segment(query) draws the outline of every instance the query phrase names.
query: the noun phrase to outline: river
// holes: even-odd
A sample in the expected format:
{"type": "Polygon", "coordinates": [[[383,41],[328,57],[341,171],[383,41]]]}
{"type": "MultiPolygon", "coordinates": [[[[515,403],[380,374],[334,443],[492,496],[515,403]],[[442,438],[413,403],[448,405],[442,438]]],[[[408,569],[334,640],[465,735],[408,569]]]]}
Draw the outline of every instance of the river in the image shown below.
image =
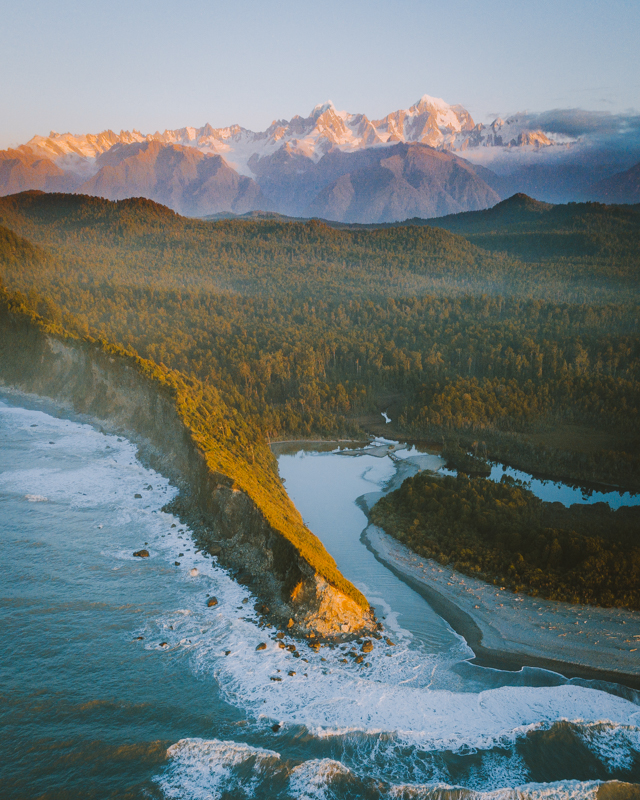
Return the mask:
{"type": "Polygon", "coordinates": [[[301,453],[280,456],[279,464],[289,492],[312,529],[323,540],[343,571],[369,596],[395,645],[378,642],[364,666],[345,658],[344,648],[298,649],[300,657],[277,647],[272,632],[260,627],[251,596],[208,556],[196,551],[187,528],[161,509],[176,493],[166,479],[138,462],[134,444],[81,423],[53,416],[45,407],[21,407],[7,396],[0,404],[0,573],[1,587],[0,711],[3,757],[0,767],[1,796],[9,798],[314,798],[452,798],[455,786],[496,798],[596,797],[599,781],[640,781],[640,707],[633,697],[537,670],[507,673],[469,665],[469,647],[425,602],[374,558],[359,540],[365,517],[354,501],[364,493],[381,490],[398,466],[389,456],[301,453]],[[132,554],[144,546],[151,555],[143,560],[132,554]],[[218,606],[207,608],[208,596],[217,596],[218,606]]]}

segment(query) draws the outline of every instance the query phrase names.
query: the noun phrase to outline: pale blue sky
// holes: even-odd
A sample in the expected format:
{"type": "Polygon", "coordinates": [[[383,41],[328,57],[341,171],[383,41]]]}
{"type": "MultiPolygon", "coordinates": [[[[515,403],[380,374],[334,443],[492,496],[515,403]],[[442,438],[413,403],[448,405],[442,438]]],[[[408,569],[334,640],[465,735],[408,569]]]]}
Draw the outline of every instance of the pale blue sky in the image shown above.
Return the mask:
{"type": "Polygon", "coordinates": [[[518,111],[538,112],[558,108],[583,108],[621,113],[640,108],[640,0],[535,0],[486,0],[482,2],[415,0],[344,0],[261,2],[250,0],[187,0],[181,4],[159,0],[118,0],[96,3],[86,0],[33,1],[25,4],[0,0],[0,147],[18,144],[52,129],[80,133],[137,128],[145,132],[209,122],[216,127],[235,123],[261,131],[274,119],[307,114],[315,104],[331,98],[337,106],[375,118],[414,102],[425,93],[464,105],[478,121],[518,111]]]}

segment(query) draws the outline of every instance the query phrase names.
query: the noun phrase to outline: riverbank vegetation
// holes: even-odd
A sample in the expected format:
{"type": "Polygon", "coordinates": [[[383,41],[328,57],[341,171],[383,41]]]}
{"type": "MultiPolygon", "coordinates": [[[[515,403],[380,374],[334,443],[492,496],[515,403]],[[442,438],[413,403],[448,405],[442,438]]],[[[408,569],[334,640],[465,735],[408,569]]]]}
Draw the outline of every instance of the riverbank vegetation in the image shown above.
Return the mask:
{"type": "Polygon", "coordinates": [[[576,505],[566,508],[557,503],[544,503],[525,487],[506,477],[499,483],[460,474],[456,477],[435,477],[422,473],[406,480],[400,488],[380,499],[371,511],[370,520],[424,558],[434,559],[467,575],[490,581],[497,585],[547,599],[640,609],[640,508],[621,508],[614,511],[604,504],[592,506],[576,505]]]}

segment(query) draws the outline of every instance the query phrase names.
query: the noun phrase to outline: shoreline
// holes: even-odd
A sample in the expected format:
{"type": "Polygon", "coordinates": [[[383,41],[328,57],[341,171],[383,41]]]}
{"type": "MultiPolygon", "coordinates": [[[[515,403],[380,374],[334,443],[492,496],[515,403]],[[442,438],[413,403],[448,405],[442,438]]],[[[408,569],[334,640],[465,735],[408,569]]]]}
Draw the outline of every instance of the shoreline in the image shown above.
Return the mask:
{"type": "MultiPolygon", "coordinates": [[[[527,667],[542,668],[568,677],[616,683],[640,691],[640,614],[624,609],[611,609],[550,601],[510,592],[459,573],[434,561],[423,559],[374,525],[369,525],[361,535],[362,541],[380,562],[427,600],[432,607],[467,643],[474,653],[471,663],[481,666],[512,671],[527,667]]],[[[362,497],[361,507],[367,503],[362,497]]]]}

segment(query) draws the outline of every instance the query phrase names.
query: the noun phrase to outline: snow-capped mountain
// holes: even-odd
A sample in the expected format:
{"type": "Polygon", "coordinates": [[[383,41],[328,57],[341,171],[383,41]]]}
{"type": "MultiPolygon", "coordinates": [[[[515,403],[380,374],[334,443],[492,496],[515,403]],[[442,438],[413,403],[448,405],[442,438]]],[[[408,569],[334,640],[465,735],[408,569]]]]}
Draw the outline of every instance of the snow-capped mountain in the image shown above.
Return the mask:
{"type": "Polygon", "coordinates": [[[337,219],[364,220],[396,219],[403,213],[429,215],[481,208],[512,192],[508,181],[481,166],[489,153],[556,151],[557,138],[541,130],[533,130],[526,114],[496,120],[488,126],[475,123],[467,109],[424,94],[413,106],[393,112],[380,119],[337,110],[331,102],[315,106],[308,116],[275,121],[260,133],[235,125],[218,129],[208,125],[144,134],[137,130],[78,135],[52,132],[47,136],[36,136],[16,149],[0,151],[0,195],[31,189],[78,192],[115,199],[141,195],[167,204],[181,213],[202,215],[255,209],[272,210],[294,215],[321,214],[337,219]]]}
{"type": "Polygon", "coordinates": [[[81,175],[89,175],[96,170],[96,158],[116,145],[155,141],[165,144],[196,148],[206,154],[221,155],[238,173],[254,178],[256,173],[252,167],[261,158],[272,155],[284,145],[289,145],[294,152],[317,161],[334,147],[347,153],[375,146],[418,142],[440,149],[460,151],[475,147],[550,146],[555,142],[542,131],[528,131],[518,117],[494,121],[490,126],[476,125],[468,112],[460,105],[450,105],[442,100],[425,95],[409,109],[395,111],[379,120],[370,120],[366,115],[337,111],[331,102],[316,106],[307,117],[295,116],[290,120],[275,120],[264,132],[254,132],[237,125],[216,129],[208,124],[200,128],[188,127],[143,135],[138,130],[79,135],[51,132],[48,137],[35,136],[20,149],[51,160],[63,169],[69,169],[81,175]]]}

